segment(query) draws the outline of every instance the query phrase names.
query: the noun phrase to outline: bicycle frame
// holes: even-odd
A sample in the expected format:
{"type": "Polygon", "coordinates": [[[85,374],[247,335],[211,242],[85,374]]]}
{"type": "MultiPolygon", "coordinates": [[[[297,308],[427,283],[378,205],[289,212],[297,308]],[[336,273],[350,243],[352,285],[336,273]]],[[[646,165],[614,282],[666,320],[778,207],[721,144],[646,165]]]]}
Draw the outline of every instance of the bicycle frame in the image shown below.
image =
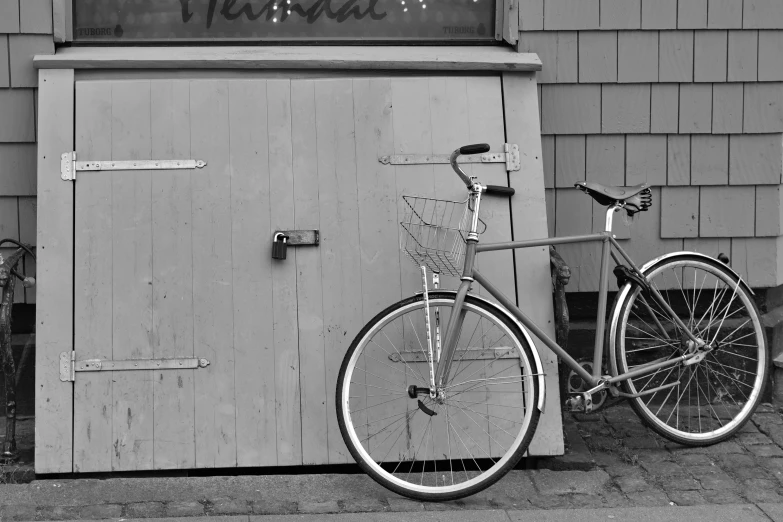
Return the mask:
{"type": "MultiPolygon", "coordinates": [[[[664,361],[643,365],[623,374],[606,377],[601,374],[604,345],[605,319],[609,278],[609,261],[610,255],[619,266],[620,261],[612,250],[614,248],[637,276],[646,281],[645,277],[612,235],[612,219],[614,212],[620,210],[619,206],[609,207],[606,212],[606,224],[603,232],[584,235],[482,244],[478,245],[477,223],[481,197],[481,193],[473,190],[471,196],[475,210],[471,230],[468,235],[463,273],[455,299],[454,308],[448,323],[441,357],[435,373],[435,386],[445,386],[444,376],[448,375],[457,343],[457,335],[464,319],[463,303],[473,281],[478,282],[530,331],[543,342],[570,368],[591,385],[603,387],[653,372],[659,369],[677,364],[693,356],[688,354],[664,361]],[[596,334],[594,347],[593,374],[589,374],[582,366],[540,328],[522,311],[474,267],[475,256],[482,252],[575,243],[598,242],[602,242],[596,334]]],[[[699,342],[656,289],[651,286],[650,295],[695,344],[699,342]]],[[[669,337],[662,326],[658,324],[664,336],[669,337]]]]}

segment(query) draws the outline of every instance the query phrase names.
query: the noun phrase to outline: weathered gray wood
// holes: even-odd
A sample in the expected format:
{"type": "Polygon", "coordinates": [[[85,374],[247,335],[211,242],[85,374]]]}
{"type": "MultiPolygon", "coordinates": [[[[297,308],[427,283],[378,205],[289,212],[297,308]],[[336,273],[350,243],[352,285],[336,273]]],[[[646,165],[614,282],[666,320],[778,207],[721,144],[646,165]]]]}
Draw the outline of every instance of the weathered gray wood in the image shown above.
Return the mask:
{"type": "Polygon", "coordinates": [[[19,25],[19,2],[14,0],[0,2],[0,33],[18,33],[20,28],[19,25]]]}
{"type": "MultiPolygon", "coordinates": [[[[233,340],[235,352],[235,384],[241,392],[236,394],[237,466],[272,466],[278,463],[277,449],[274,324],[271,251],[270,172],[268,143],[267,86],[265,81],[253,80],[249,81],[233,81],[229,83],[229,117],[231,176],[231,246],[233,298],[233,340]]],[[[289,259],[285,263],[293,263],[296,259],[289,259]]]]}
{"type": "Polygon", "coordinates": [[[762,135],[734,135],[730,137],[729,155],[730,159],[729,168],[729,183],[733,185],[767,184],[776,185],[781,183],[781,175],[783,171],[783,148],[780,134],[764,134],[762,135]]]}
{"type": "Polygon", "coordinates": [[[0,35],[0,88],[5,88],[10,87],[10,77],[8,35],[0,35]]]}
{"type": "Polygon", "coordinates": [[[712,121],[712,84],[690,84],[680,86],[680,117],[679,132],[695,134],[702,133],[710,133],[712,121]]]}
{"type": "Polygon", "coordinates": [[[712,29],[737,29],[742,28],[743,6],[743,0],[709,0],[708,5],[708,27],[712,29]]]}
{"type": "MultiPolygon", "coordinates": [[[[557,189],[556,200],[557,214],[555,236],[561,236],[588,234],[593,232],[593,199],[580,191],[572,189],[557,189]]],[[[558,245],[559,252],[571,269],[570,291],[597,291],[600,260],[600,250],[594,243],[558,245]]]]}
{"type": "Polygon", "coordinates": [[[612,83],[617,81],[618,65],[618,37],[616,31],[584,31],[579,33],[579,83],[612,83]]]}
{"type": "Polygon", "coordinates": [[[32,65],[32,60],[35,55],[42,54],[54,54],[54,45],[50,35],[32,35],[20,34],[20,35],[8,35],[8,48],[10,68],[10,81],[11,87],[37,87],[38,79],[37,71],[32,65]]]}
{"type": "Polygon", "coordinates": [[[602,85],[602,100],[601,105],[602,115],[601,122],[602,133],[607,134],[638,133],[650,133],[650,84],[634,85],[608,85],[602,85]]]}
{"type": "Polygon", "coordinates": [[[779,29],[783,28],[783,4],[775,0],[744,0],[743,11],[743,28],[748,29],[779,29]]]}
{"type": "MultiPolygon", "coordinates": [[[[388,70],[505,71],[509,70],[534,71],[541,69],[541,63],[535,55],[515,52],[506,47],[458,47],[332,46],[324,47],[302,46],[270,47],[227,47],[139,47],[133,48],[111,47],[96,48],[80,47],[64,48],[55,56],[36,56],[34,63],[36,68],[115,69],[241,69],[245,68],[362,70],[367,68],[388,70]]],[[[588,2],[597,4],[598,0],[586,0],[588,2]]]]}
{"type": "Polygon", "coordinates": [[[779,285],[783,279],[783,275],[777,261],[780,255],[780,246],[777,238],[731,238],[731,254],[732,266],[751,287],[756,288],[771,287],[779,285]]]}
{"type": "Polygon", "coordinates": [[[54,42],[61,43],[72,41],[73,37],[73,23],[72,19],[73,15],[72,0],[52,0],[51,19],[53,36],[54,42]]]}
{"type": "MultiPolygon", "coordinates": [[[[194,357],[193,340],[193,272],[192,268],[191,181],[191,171],[156,171],[151,179],[152,264],[152,354],[155,359],[166,358],[194,357]]],[[[153,371],[153,468],[158,469],[185,469],[195,467],[195,394],[193,370],[153,371]]],[[[191,158],[190,112],[189,82],[183,80],[151,82],[150,90],[151,158],[162,159],[191,158]]]]}
{"type": "Polygon", "coordinates": [[[211,361],[210,367],[194,372],[195,391],[196,467],[227,467],[236,465],[235,359],[233,341],[233,295],[231,283],[232,252],[231,248],[232,228],[230,209],[231,186],[230,178],[229,117],[228,83],[224,81],[199,80],[191,82],[190,93],[191,133],[191,149],[209,158],[208,165],[191,176],[192,200],[193,205],[192,216],[194,353],[211,361]]]}
{"type": "Polygon", "coordinates": [[[684,238],[684,250],[689,251],[693,251],[706,254],[716,258],[721,253],[731,256],[731,239],[727,238],[713,239],[715,238],[684,238]]]}
{"type": "Polygon", "coordinates": [[[4,174],[0,178],[0,193],[5,195],[26,196],[36,195],[36,144],[0,144],[0,164],[4,165],[4,174]]]}
{"type": "Polygon", "coordinates": [[[35,126],[34,91],[30,89],[0,89],[0,142],[7,143],[30,143],[36,141],[35,126]]]}
{"type": "Polygon", "coordinates": [[[744,86],[744,117],[743,132],[748,133],[770,133],[783,132],[783,84],[776,82],[771,83],[749,83],[744,86]]]}
{"type": "Polygon", "coordinates": [[[693,81],[694,56],[694,35],[693,31],[660,31],[660,46],[659,81],[664,82],[689,82],[693,81]]]}
{"type": "Polygon", "coordinates": [[[758,60],[758,31],[742,30],[744,31],[729,31],[728,36],[728,53],[727,78],[728,82],[741,81],[755,82],[757,80],[758,60]]]}
{"type": "Polygon", "coordinates": [[[555,184],[555,136],[542,136],[542,154],[545,184],[545,188],[554,188],[555,184]]]}
{"type": "Polygon", "coordinates": [[[720,187],[700,187],[700,237],[750,237],[754,236],[755,206],[755,187],[751,186],[733,187],[718,186],[720,187]]]}
{"type": "Polygon", "coordinates": [[[600,27],[602,30],[613,29],[639,29],[641,26],[641,0],[601,0],[600,7],[600,27]]]}
{"type": "MultiPolygon", "coordinates": [[[[113,322],[112,207],[112,177],[86,171],[75,188],[75,268],[74,272],[75,306],[73,313],[74,335],[74,349],[80,358],[112,359],[113,322]],[[101,263],[92,263],[93,259],[101,259],[101,263]]],[[[112,373],[96,372],[82,375],[74,382],[73,431],[74,472],[107,471],[112,469],[112,448],[115,440],[113,436],[112,373]]],[[[112,146],[112,82],[78,82],[76,90],[76,106],[79,112],[76,122],[76,153],[82,157],[111,158],[112,146]]],[[[39,300],[44,300],[39,290],[39,300]]]]}
{"type": "Polygon", "coordinates": [[[691,185],[724,185],[728,183],[728,159],[729,153],[728,136],[709,135],[711,136],[692,136],[691,141],[691,185]]]}
{"type": "Polygon", "coordinates": [[[618,83],[633,83],[654,82],[658,81],[659,48],[658,31],[618,31],[618,83]]]}
{"type": "Polygon", "coordinates": [[[651,86],[651,133],[677,133],[679,125],[679,84],[655,84],[651,86]]]}
{"type": "Polygon", "coordinates": [[[599,29],[600,25],[599,15],[600,9],[599,0],[546,0],[544,4],[544,30],[580,30],[599,29]]]}
{"type": "Polygon", "coordinates": [[[555,151],[555,186],[559,188],[562,187],[573,187],[575,182],[585,180],[585,136],[579,135],[574,136],[556,136],[555,151]]]}
{"type": "Polygon", "coordinates": [[[667,146],[666,137],[662,135],[628,135],[626,145],[626,185],[636,185],[642,183],[647,183],[651,185],[666,185],[667,153],[667,146]]]}
{"type": "Polygon", "coordinates": [[[621,135],[598,135],[586,137],[586,180],[604,184],[620,186],[625,185],[625,143],[626,137],[621,135]]]}
{"type": "MultiPolygon", "coordinates": [[[[8,238],[19,241],[19,217],[18,198],[11,196],[0,196],[0,239],[8,238]]],[[[6,247],[12,247],[13,245],[7,244],[6,247]]]]}
{"type": "Polygon", "coordinates": [[[525,32],[520,35],[519,42],[520,51],[526,52],[537,53],[543,64],[543,68],[538,74],[538,80],[542,83],[576,83],[578,74],[578,56],[577,33],[572,31],[540,32],[525,32]]]}
{"type": "Polygon", "coordinates": [[[691,150],[691,135],[668,135],[667,140],[667,185],[690,185],[691,150]]]}
{"type": "Polygon", "coordinates": [[[19,20],[21,33],[30,34],[34,33],[52,35],[52,19],[53,11],[52,0],[25,0],[19,2],[19,20]]]}
{"type": "MultiPolygon", "coordinates": [[[[524,205],[512,205],[512,222],[514,226],[514,239],[541,237],[547,234],[546,205],[543,195],[544,187],[542,157],[538,130],[534,124],[538,108],[534,75],[503,73],[504,110],[507,140],[525,147],[525,152],[521,151],[522,169],[526,174],[525,178],[510,176],[511,186],[517,190],[515,197],[519,201],[526,201],[524,205]]],[[[551,336],[554,336],[552,317],[551,299],[543,297],[551,295],[551,280],[549,276],[549,256],[547,247],[526,249],[523,255],[515,255],[516,273],[527,275],[517,277],[518,305],[551,336]]],[[[528,451],[531,455],[554,455],[563,453],[562,425],[559,391],[557,380],[557,361],[553,354],[541,343],[537,343],[546,375],[547,397],[547,407],[528,451]]]]}
{"type": "Polygon", "coordinates": [[[741,134],[743,125],[743,102],[744,104],[743,84],[739,83],[735,84],[715,84],[713,87],[712,132],[716,134],[741,134]]]}
{"type": "Polygon", "coordinates": [[[699,187],[680,187],[674,188],[662,187],[661,192],[661,238],[675,238],[698,237],[699,213],[699,187]]]}
{"type": "Polygon", "coordinates": [[[783,32],[779,31],[765,31],[763,30],[758,32],[758,81],[783,81],[783,32]]]}
{"type": "Polygon", "coordinates": [[[543,30],[544,18],[544,0],[519,0],[519,27],[520,31],[526,31],[543,30]]]}
{"type": "Polygon", "coordinates": [[[601,132],[601,85],[543,85],[541,102],[542,120],[542,134],[597,134],[601,132]]]}
{"type": "Polygon", "coordinates": [[[708,0],[678,0],[678,29],[707,29],[708,0]]]}
{"type": "Polygon", "coordinates": [[[661,239],[661,218],[662,208],[660,203],[661,199],[661,187],[652,187],[653,206],[647,211],[637,215],[630,229],[630,240],[622,245],[638,266],[665,253],[682,250],[683,240],[679,238],[661,239]]]}
{"type": "Polygon", "coordinates": [[[642,4],[641,25],[642,29],[677,29],[677,0],[642,0],[642,4]]]}
{"type": "Polygon", "coordinates": [[[546,204],[548,233],[550,237],[555,237],[556,221],[556,190],[548,188],[545,191],[545,200],[546,204]]]}
{"type": "Polygon", "coordinates": [[[694,82],[726,82],[727,72],[727,44],[728,38],[727,31],[695,31],[694,52],[694,82]]]}
{"type": "Polygon", "coordinates": [[[780,186],[756,186],[755,216],[755,237],[778,237],[783,231],[783,223],[781,223],[781,193],[780,186]]]}

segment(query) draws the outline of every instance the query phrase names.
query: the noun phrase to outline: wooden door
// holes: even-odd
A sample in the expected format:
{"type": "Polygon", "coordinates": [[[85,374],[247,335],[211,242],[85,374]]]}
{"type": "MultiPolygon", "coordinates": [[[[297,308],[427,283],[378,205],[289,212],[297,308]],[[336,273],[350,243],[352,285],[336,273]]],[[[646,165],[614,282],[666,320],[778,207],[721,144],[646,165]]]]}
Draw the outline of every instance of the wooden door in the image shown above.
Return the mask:
{"type": "MultiPolygon", "coordinates": [[[[444,154],[466,143],[487,142],[500,151],[505,139],[500,76],[336,77],[80,81],[76,83],[76,149],[79,160],[200,159],[209,162],[203,170],[79,172],[75,195],[75,349],[77,359],[159,359],[196,356],[212,363],[204,369],[77,372],[74,393],[74,472],[92,471],[312,464],[350,462],[336,423],[334,399],[338,368],[353,337],[379,310],[419,289],[418,270],[399,253],[399,225],[403,193],[462,200],[467,192],[448,165],[382,165],[377,158],[391,154],[444,154]],[[321,245],[288,249],[286,261],[271,260],[272,232],[283,229],[320,229],[321,245]]],[[[509,201],[489,197],[481,208],[488,228],[483,240],[512,239],[509,201]]],[[[482,254],[480,267],[502,288],[516,287],[511,252],[482,254]]],[[[470,169],[485,183],[508,184],[503,164],[475,165],[470,169]]]]}

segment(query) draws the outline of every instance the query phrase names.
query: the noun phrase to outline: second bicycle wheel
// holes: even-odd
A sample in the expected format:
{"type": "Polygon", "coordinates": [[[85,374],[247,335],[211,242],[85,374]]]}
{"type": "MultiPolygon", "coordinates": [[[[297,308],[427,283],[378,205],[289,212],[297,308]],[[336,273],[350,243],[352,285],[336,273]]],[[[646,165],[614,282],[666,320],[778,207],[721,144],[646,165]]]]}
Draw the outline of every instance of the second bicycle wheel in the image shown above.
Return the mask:
{"type": "MultiPolygon", "coordinates": [[[[471,296],[467,296],[463,310],[465,315],[450,373],[442,395],[434,398],[427,393],[409,394],[410,387],[429,388],[429,371],[424,299],[418,295],[390,306],[368,323],[355,339],[346,355],[338,377],[337,402],[338,423],[347,446],[364,471],[384,486],[400,494],[416,499],[440,501],[462,498],[482,490],[498,480],[520,460],[533,436],[539,417],[537,402],[540,393],[535,360],[530,346],[519,328],[491,305],[471,296]]],[[[430,292],[430,311],[433,351],[437,353],[438,333],[443,338],[454,304],[453,293],[430,292]]]]}
{"type": "MultiPolygon", "coordinates": [[[[624,391],[633,394],[646,394],[630,400],[634,410],[659,434],[678,443],[689,445],[707,445],[722,441],[735,434],[749,418],[760,401],[768,377],[770,358],[759,314],[751,295],[733,272],[716,260],[684,253],[662,260],[644,271],[653,289],[657,289],[689,330],[711,348],[700,361],[687,365],[681,363],[630,379],[624,383],[624,391]]],[[[631,287],[618,303],[611,320],[617,324],[614,336],[617,372],[624,373],[646,364],[658,362],[684,355],[688,349],[689,338],[656,301],[637,287],[631,287]]]]}

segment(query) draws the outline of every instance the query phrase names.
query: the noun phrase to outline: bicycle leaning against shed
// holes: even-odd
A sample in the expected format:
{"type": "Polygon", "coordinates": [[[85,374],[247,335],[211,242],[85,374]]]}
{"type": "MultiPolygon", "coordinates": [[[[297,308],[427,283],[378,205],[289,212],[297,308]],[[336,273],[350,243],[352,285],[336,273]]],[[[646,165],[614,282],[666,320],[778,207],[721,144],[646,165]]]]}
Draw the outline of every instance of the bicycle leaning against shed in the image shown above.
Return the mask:
{"type": "Polygon", "coordinates": [[[543,367],[531,334],[535,335],[588,385],[565,402],[570,411],[591,412],[594,400],[607,396],[628,400],[639,417],[658,434],[677,443],[693,446],[713,445],[730,437],[750,418],[761,399],[770,366],[770,356],[752,291],[737,273],[723,262],[696,252],[667,253],[638,268],[612,235],[612,217],[621,210],[630,216],[648,209],[652,202],[650,186],[614,187],[583,181],[574,185],[607,208],[604,231],[589,235],[479,244],[479,236],[487,227],[478,216],[483,195],[513,196],[513,188],[482,185],[476,177],[468,177],[457,163],[459,155],[489,152],[488,144],[463,146],[451,154],[450,164],[470,192],[462,203],[405,195],[406,212],[402,227],[401,248],[422,271],[423,291],[388,307],[363,327],[348,349],[339,373],[336,397],[338,421],[344,441],[361,468],[380,484],[397,493],[420,500],[441,501],[463,498],[491,486],[520,461],[534,434],[546,399],[543,367]],[[592,373],[587,371],[518,308],[474,266],[480,252],[583,242],[602,242],[596,334],[592,373]],[[610,257],[616,265],[613,271],[619,288],[608,322],[608,372],[602,373],[610,257]],[[457,291],[428,290],[426,270],[462,278],[457,291]],[[498,303],[468,292],[474,281],[479,283],[498,303]]]}

